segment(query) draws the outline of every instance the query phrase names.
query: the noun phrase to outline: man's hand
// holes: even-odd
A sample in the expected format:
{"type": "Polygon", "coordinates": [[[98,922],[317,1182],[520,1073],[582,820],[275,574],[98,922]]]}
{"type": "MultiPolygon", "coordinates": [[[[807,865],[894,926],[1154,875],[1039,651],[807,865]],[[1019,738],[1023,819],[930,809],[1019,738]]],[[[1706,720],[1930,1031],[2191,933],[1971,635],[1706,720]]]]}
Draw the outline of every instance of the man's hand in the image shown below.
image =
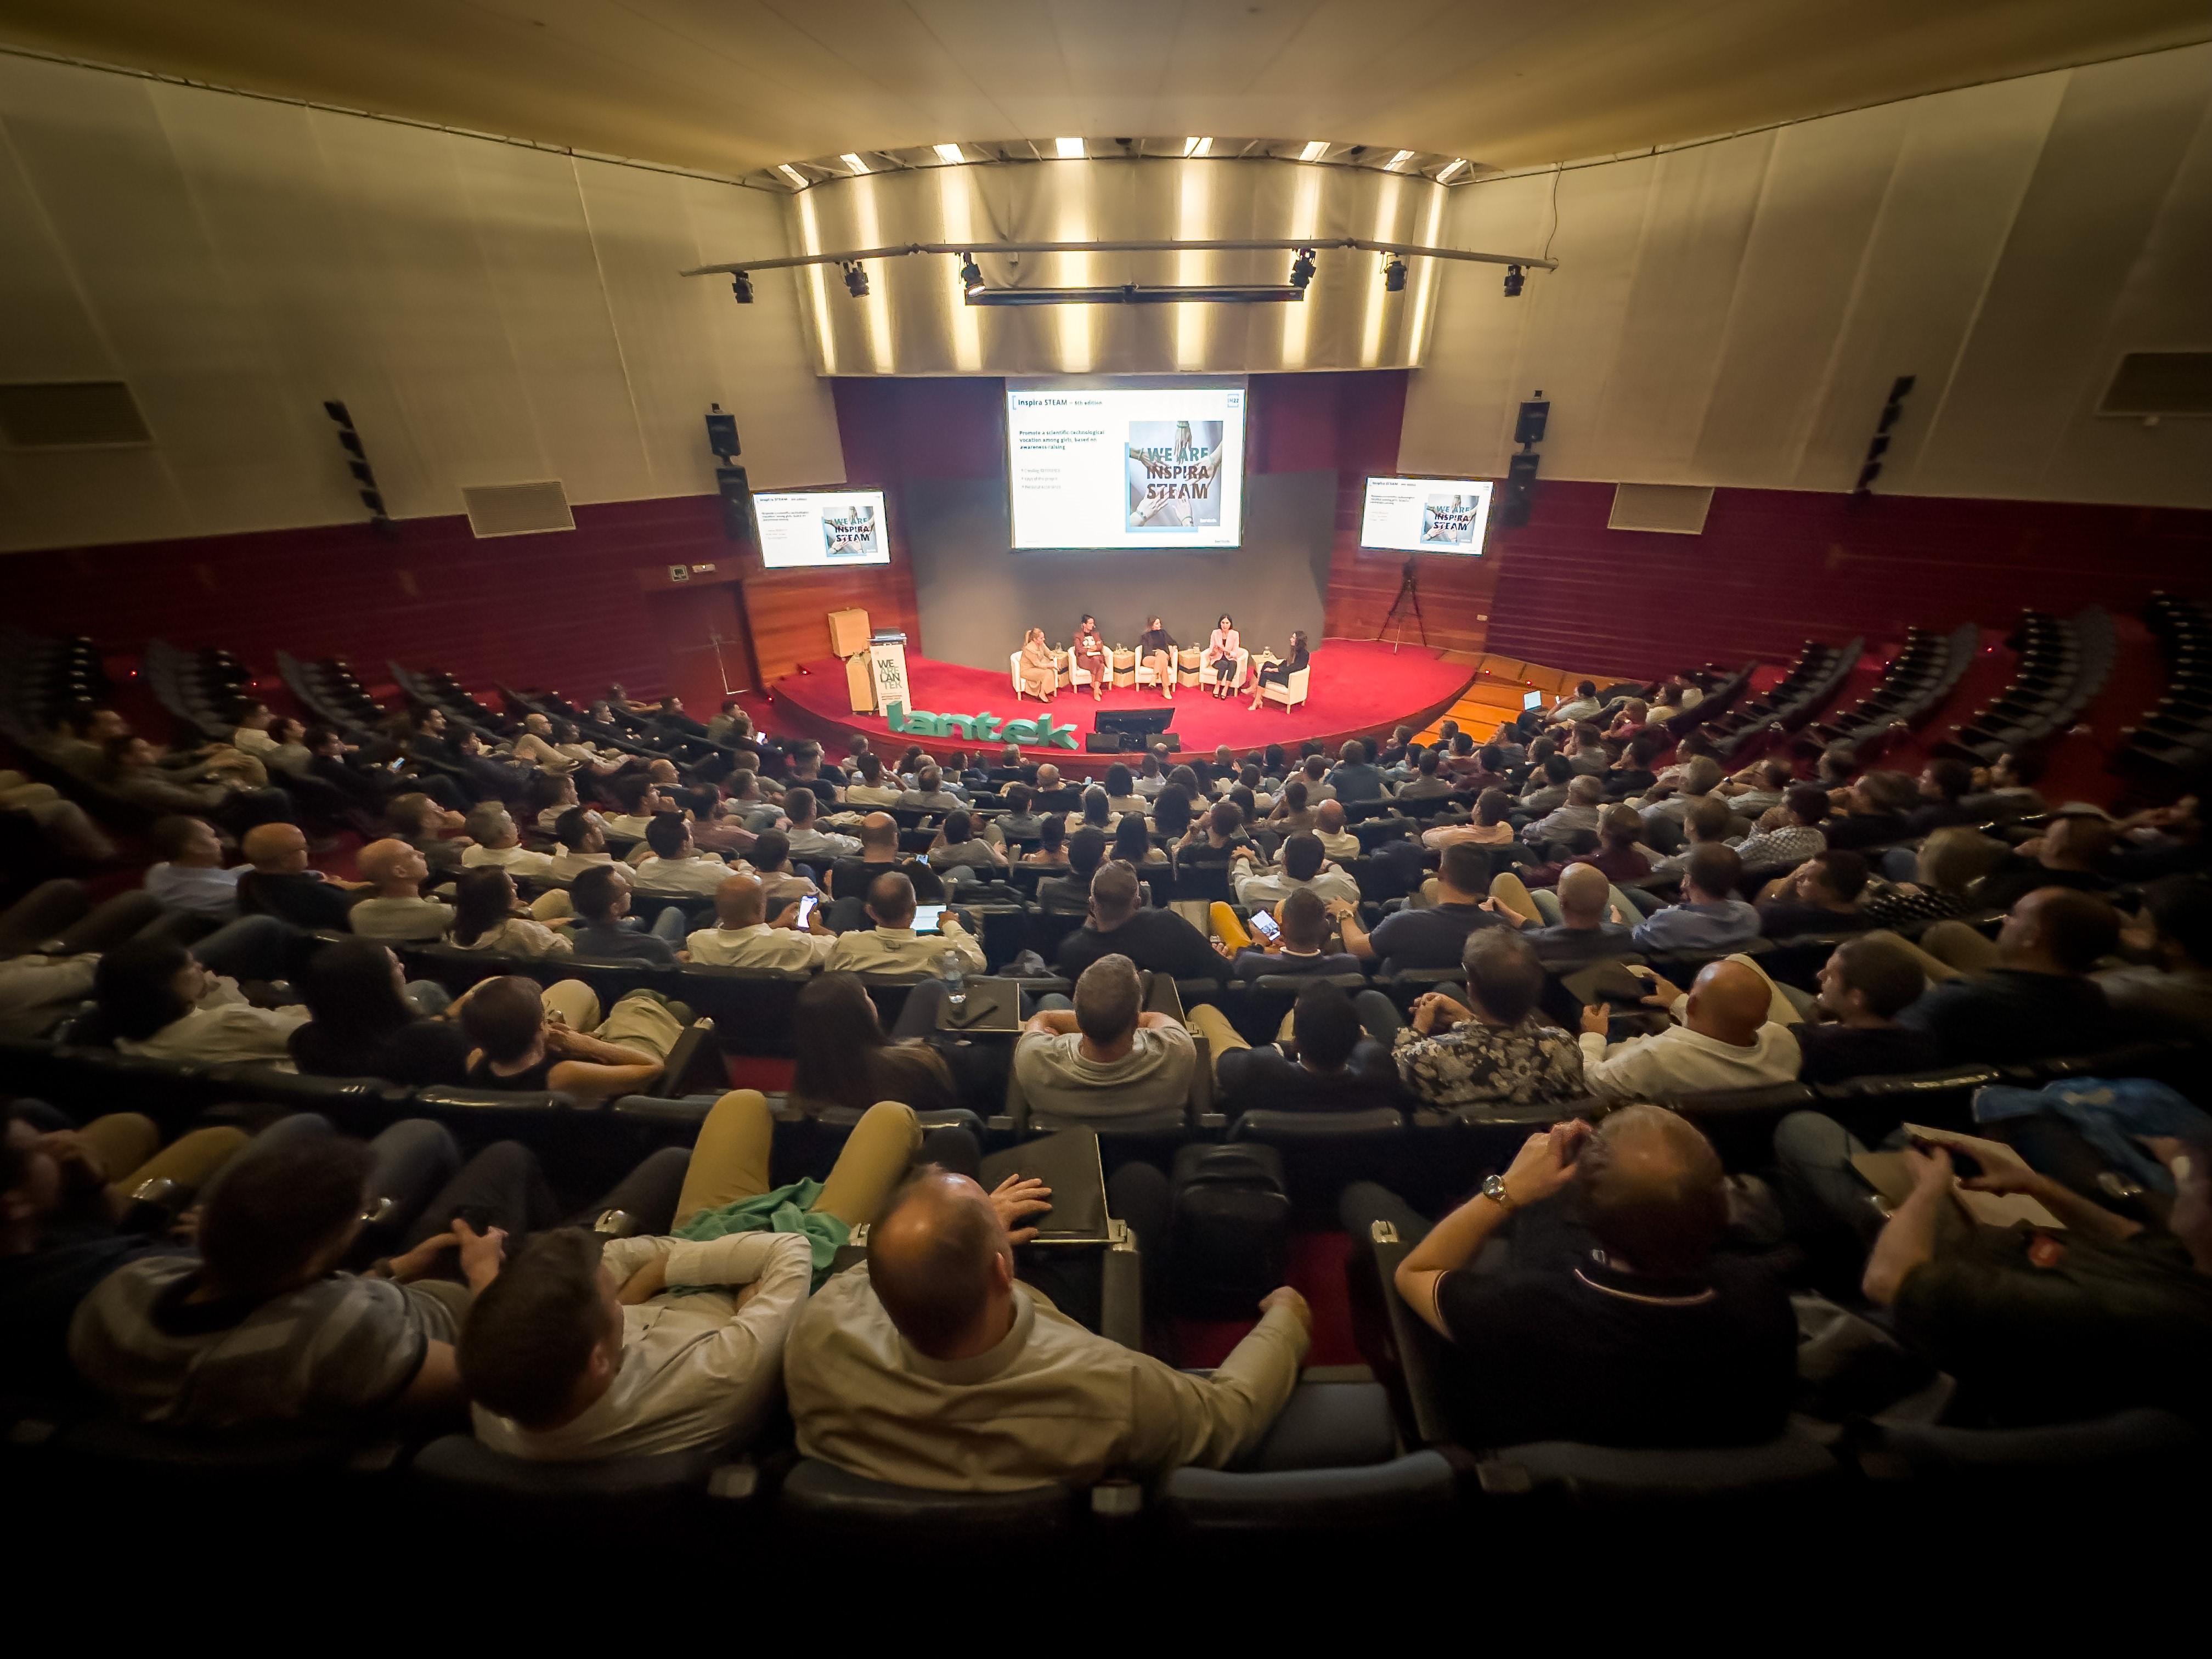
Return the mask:
{"type": "Polygon", "coordinates": [[[1611,922],[1617,926],[1628,926],[1627,920],[1619,905],[1609,906],[1608,913],[1611,922]]]}
{"type": "Polygon", "coordinates": [[[458,1243],[462,1271],[472,1291],[481,1291],[498,1275],[503,1258],[503,1246],[507,1235],[504,1230],[494,1227],[480,1234],[475,1231],[465,1220],[456,1217],[451,1228],[458,1243]]]}
{"type": "Polygon", "coordinates": [[[1948,1152],[1939,1146],[1924,1150],[1908,1145],[1904,1152],[1905,1164],[1914,1182],[1916,1194],[1932,1190],[1948,1192],[1953,1185],[1956,1175],[1948,1152]]]}
{"type": "Polygon", "coordinates": [[[90,1190],[103,1186],[108,1178],[104,1164],[94,1148],[76,1131],[54,1131],[38,1137],[36,1149],[55,1160],[64,1188],[73,1191],[90,1190]]]}
{"type": "Polygon", "coordinates": [[[796,929],[799,902],[794,900],[784,907],[777,915],[771,925],[774,928],[787,929],[796,929]]]}
{"type": "Polygon", "coordinates": [[[1610,1007],[1607,1002],[1584,1007],[1581,1015],[1580,1030],[1583,1033],[1606,1036],[1609,1033],[1610,1007]]]}
{"type": "Polygon", "coordinates": [[[1594,1126],[1587,1120],[1570,1119],[1529,1137],[1502,1177],[1509,1195],[1516,1206],[1540,1201],[1562,1190],[1573,1178],[1576,1160],[1583,1145],[1594,1132],[1594,1126]]]}
{"type": "Polygon", "coordinates": [[[1412,1023],[1416,1030],[1424,1036],[1431,1035],[1440,1023],[1449,1026],[1473,1018],[1471,1011],[1442,992],[1430,992],[1417,998],[1412,1007],[1412,1023]]]}
{"type": "Polygon", "coordinates": [[[580,1035],[556,1017],[549,1020],[544,1030],[544,1045],[547,1055],[556,1058],[574,1058],[580,1051],[577,1046],[580,1035]]]}
{"type": "Polygon", "coordinates": [[[443,1253],[458,1246],[461,1238],[451,1229],[424,1240],[405,1253],[391,1258],[386,1264],[386,1271],[393,1282],[406,1283],[422,1278],[431,1271],[443,1253]]]}
{"type": "Polygon", "coordinates": [[[650,1300],[665,1289],[667,1252],[659,1252],[635,1271],[618,1290],[617,1301],[623,1305],[636,1305],[650,1300]]]}
{"type": "Polygon", "coordinates": [[[1026,1243],[1037,1237],[1036,1227],[1021,1227],[1017,1224],[1023,1218],[1050,1210],[1051,1190],[1039,1178],[1009,1175],[988,1196],[1011,1243],[1026,1243]]]}
{"type": "Polygon", "coordinates": [[[1257,1304],[1263,1315],[1279,1307],[1288,1309],[1297,1318],[1303,1330],[1310,1335],[1312,1328],[1312,1315],[1310,1306],[1300,1292],[1288,1285],[1282,1285],[1271,1291],[1257,1304]]]}
{"type": "Polygon", "coordinates": [[[1632,966],[1626,971],[1650,982],[1652,989],[1641,999],[1645,1005],[1662,1008],[1671,1008],[1686,993],[1646,966],[1632,966]]]}
{"type": "Polygon", "coordinates": [[[1340,921],[1350,919],[1357,915],[1356,904],[1350,901],[1339,898],[1328,901],[1325,906],[1327,915],[1333,919],[1340,921]]]}

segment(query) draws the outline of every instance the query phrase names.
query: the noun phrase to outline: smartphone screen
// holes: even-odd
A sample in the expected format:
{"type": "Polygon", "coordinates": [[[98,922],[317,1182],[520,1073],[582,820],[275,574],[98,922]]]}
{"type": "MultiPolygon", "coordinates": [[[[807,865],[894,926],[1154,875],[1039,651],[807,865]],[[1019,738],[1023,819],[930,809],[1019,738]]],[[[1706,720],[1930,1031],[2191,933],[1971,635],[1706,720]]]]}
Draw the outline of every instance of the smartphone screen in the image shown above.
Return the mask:
{"type": "Polygon", "coordinates": [[[795,926],[801,929],[805,928],[818,901],[816,896],[803,896],[799,901],[795,926]]]}
{"type": "Polygon", "coordinates": [[[917,905],[915,916],[914,929],[918,933],[938,933],[940,930],[940,919],[945,908],[943,904],[917,905]]]}
{"type": "Polygon", "coordinates": [[[1272,915],[1263,911],[1255,911],[1249,919],[1253,933],[1271,943],[1279,939],[1280,929],[1272,915]]]}

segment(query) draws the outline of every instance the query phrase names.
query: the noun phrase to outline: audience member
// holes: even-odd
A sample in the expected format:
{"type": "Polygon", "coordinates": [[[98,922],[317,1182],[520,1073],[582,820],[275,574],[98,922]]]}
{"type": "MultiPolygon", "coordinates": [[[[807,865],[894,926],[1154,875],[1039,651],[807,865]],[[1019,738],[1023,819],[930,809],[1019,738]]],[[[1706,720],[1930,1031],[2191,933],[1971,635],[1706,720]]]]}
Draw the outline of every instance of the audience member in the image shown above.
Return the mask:
{"type": "Polygon", "coordinates": [[[1110,954],[1127,957],[1142,969],[1167,974],[1170,978],[1217,980],[1223,965],[1204,934],[1173,909],[1144,907],[1136,873],[1122,863],[1101,865],[1091,878],[1085,926],[1062,938],[1054,959],[1060,973],[1073,978],[1110,954]]]}
{"type": "Polygon", "coordinates": [[[1546,976],[1534,952],[1521,937],[1501,928],[1478,932],[1467,938],[1463,956],[1469,999],[1465,1004],[1440,990],[1425,993],[1412,1004],[1410,1024],[1395,1032],[1393,1057],[1405,1085],[1423,1103],[1477,1121],[1492,1104],[1571,1099],[1584,1094],[1583,1056],[1573,1036],[1554,1026],[1537,1008],[1546,976]]]}
{"type": "MultiPolygon", "coordinates": [[[[2006,1064],[2069,1053],[2092,1053],[2112,1045],[2119,1030],[2103,988],[2088,975],[2097,962],[2113,950],[2118,942],[2118,921],[2110,903],[2099,896],[2060,887],[2033,890],[2013,905],[1995,943],[1988,965],[1936,984],[1899,1017],[1902,1024],[1932,1036],[1946,1065],[1971,1061],[2006,1064]]],[[[1938,923],[1923,938],[1923,947],[1934,951],[1945,927],[1957,927],[1985,950],[1988,943],[1960,924],[1938,923]]]]}
{"type": "Polygon", "coordinates": [[[611,864],[588,868],[576,878],[568,892],[575,921],[568,935],[574,954],[599,961],[641,961],[659,968],[674,968],[680,958],[677,947],[684,939],[687,916],[678,906],[660,907],[649,929],[641,929],[632,915],[632,878],[619,866],[611,864]]]}
{"type": "Polygon", "coordinates": [[[1908,833],[1922,837],[1941,828],[1956,825],[1972,825],[1986,822],[1981,816],[1962,804],[1974,787],[1973,769],[1967,762],[1953,757],[1937,757],[1926,762],[1916,783],[1923,804],[1906,815],[1908,833]]]}
{"type": "Polygon", "coordinates": [[[1346,811],[1342,804],[1335,800],[1325,800],[1316,809],[1313,831],[1328,857],[1340,863],[1347,863],[1361,855],[1362,847],[1357,836],[1347,830],[1346,811]]]}
{"type": "Polygon", "coordinates": [[[1274,1042],[1251,1046],[1216,1005],[1200,1003],[1190,1010],[1188,1025],[1207,1039],[1218,1095],[1231,1115],[1252,1107],[1279,1110],[1357,1111],[1399,1104],[1400,1081],[1387,1044],[1364,1031],[1360,1010],[1342,987],[1318,979],[1302,987],[1284,1031],[1274,1042]]]}
{"type": "Polygon", "coordinates": [[[1073,1007],[1044,1007],[1026,1023],[1016,1046],[1012,1069],[1028,1099],[1032,1121],[1047,1129],[1091,1126],[1180,1107],[1188,1097],[1196,1050],[1188,1030],[1166,1015],[1142,1010],[1143,991],[1138,967],[1128,957],[1113,952],[1099,957],[1079,972],[1073,1007]]]}
{"type": "Polygon", "coordinates": [[[300,1072],[311,1075],[374,1078],[416,1085],[459,1085],[466,1080],[470,1045],[460,1028],[454,1002],[434,983],[408,984],[397,957],[378,939],[334,941],[314,952],[301,973],[300,987],[310,1019],[289,1030],[287,1051],[300,1072]]]}
{"type": "Polygon", "coordinates": [[[871,1480],[937,1490],[1014,1491],[1060,1481],[1081,1486],[1119,1470],[1149,1479],[1185,1464],[1223,1468],[1252,1451],[1290,1396],[1308,1343],[1310,1316],[1297,1292],[1284,1286],[1263,1299],[1261,1322],[1210,1374],[1185,1372],[1088,1331],[1015,1276],[1011,1243],[1028,1236],[1015,1224],[1042,1205],[1031,1188],[1010,1184],[988,1195],[973,1180],[930,1166],[902,1189],[872,1232],[869,1262],[832,1278],[806,1305],[787,1347],[785,1376],[801,1452],[871,1480]]]}
{"type": "Polygon", "coordinates": [[[489,865],[500,865],[518,878],[546,875],[552,861],[550,854],[523,848],[516,823],[502,801],[494,800],[479,803],[465,815],[464,828],[470,842],[460,855],[463,868],[489,865]]]}
{"type": "Polygon", "coordinates": [[[666,1060],[690,1020],[690,1010],[649,989],[633,990],[620,999],[602,1021],[598,996],[580,981],[567,980],[545,988],[519,975],[480,981],[460,1006],[461,1024],[472,1046],[467,1080],[474,1087],[520,1092],[553,1091],[590,1105],[641,1091],[660,1079],[666,1060]]]}
{"type": "Polygon", "coordinates": [[[1293,891],[1310,890],[1324,900],[1342,900],[1357,902],[1360,896],[1358,883],[1350,874],[1328,864],[1319,837],[1310,833],[1291,834],[1282,844],[1279,866],[1236,878],[1237,900],[1249,908],[1275,905],[1293,891]]]}
{"type": "MultiPolygon", "coordinates": [[[[1814,785],[1794,785],[1788,789],[1784,807],[1769,811],[1784,811],[1788,821],[1774,828],[1761,827],[1751,834],[1731,842],[1747,871],[1755,872],[1790,869],[1827,849],[1826,838],[1820,827],[1828,815],[1829,801],[1826,792],[1814,785]]],[[[1735,808],[1743,811],[1740,796],[1735,808]]]]}
{"type": "Polygon", "coordinates": [[[1339,763],[1328,772],[1328,781],[1338,800],[1348,803],[1383,799],[1391,793],[1380,769],[1372,763],[1359,739],[1347,739],[1341,748],[1339,763]]]}
{"type": "Polygon", "coordinates": [[[309,848],[304,834],[294,823],[272,823],[258,825],[244,833],[240,849],[252,869],[238,884],[240,911],[273,915],[297,927],[311,930],[346,930],[352,906],[368,891],[366,883],[342,881],[309,866],[309,848]]]}
{"type": "Polygon", "coordinates": [[[1830,933],[1863,928],[1870,925],[1858,901],[1871,873],[1866,859],[1857,853],[1839,849],[1823,852],[1802,863],[1790,875],[1778,877],[1766,885],[1757,904],[1762,933],[1770,938],[1788,938],[1804,933],[1830,933]]]}
{"type": "Polygon", "coordinates": [[[1423,844],[1437,850],[1464,842],[1480,846],[1510,846],[1518,837],[1510,819],[1514,801],[1503,787],[1486,787],[1477,797],[1474,820],[1468,823],[1442,825],[1423,831],[1423,844]]]}
{"type": "MultiPolygon", "coordinates": [[[[963,1104],[951,1060],[969,1056],[972,1046],[941,1050],[933,1042],[935,1020],[912,1034],[887,1037],[867,989],[855,974],[827,971],[817,975],[801,988],[793,1002],[793,1034],[795,1057],[790,1091],[791,1103],[814,1116],[829,1109],[862,1114],[880,1101],[902,1103],[921,1113],[942,1112],[963,1104]]],[[[911,994],[899,1020],[902,1032],[917,1024],[930,987],[924,984],[911,994]]],[[[990,1110],[1003,1109],[1006,1057],[1003,1049],[988,1068],[995,1085],[990,1110]]]]}
{"type": "Polygon", "coordinates": [[[2117,839],[2117,823],[2105,810],[2082,802],[2069,802],[2053,811],[2043,836],[2017,845],[2010,857],[1982,879],[1973,896],[1978,904],[1988,908],[2009,908],[2021,896],[2039,888],[2061,887],[2094,893],[2107,892],[2114,884],[2102,867],[2117,839]]]}
{"type": "Polygon", "coordinates": [[[1560,848],[1571,852],[1589,847],[1597,834],[1605,792],[1604,782],[1596,775],[1579,775],[1570,781],[1564,803],[1522,827],[1520,838],[1534,848],[1556,854],[1560,848]]]}
{"type": "Polygon", "coordinates": [[[906,874],[896,871],[877,876],[866,889],[866,912],[873,927],[840,933],[822,963],[826,969],[917,981],[933,975],[947,953],[958,959],[967,973],[983,973],[987,965],[982,948],[949,908],[939,914],[939,933],[925,934],[915,931],[916,897],[914,884],[906,874]]]}
{"type": "Polygon", "coordinates": [[[1954,826],[1937,830],[1927,837],[1916,854],[1916,882],[1872,882],[1861,906],[1873,926],[1891,927],[1964,916],[1981,908],[1970,895],[1977,881],[2007,857],[2005,845],[1965,827],[1954,826]]]}
{"type": "Polygon", "coordinates": [[[357,866],[369,890],[356,900],[347,914],[347,924],[352,933],[377,940],[418,941],[441,939],[451,931],[455,918],[453,908],[441,901],[421,896],[421,885],[428,877],[428,866],[422,854],[406,842],[392,837],[368,842],[357,855],[357,866]]]}
{"type": "Polygon", "coordinates": [[[1386,917],[1370,932],[1361,929],[1354,905],[1340,900],[1331,903],[1330,914],[1337,919],[1345,950],[1364,962],[1380,962],[1377,972],[1388,974],[1411,969],[1453,968],[1460,964],[1468,936],[1479,929],[1511,924],[1482,907],[1490,879],[1488,860],[1481,848],[1462,843],[1444,849],[1437,876],[1438,902],[1425,908],[1407,908],[1386,917]]]}
{"type": "Polygon", "coordinates": [[[292,1031],[309,1017],[303,1006],[260,1007],[251,1003],[234,979],[210,971],[204,963],[171,939],[143,934],[103,953],[94,973],[94,988],[101,1023],[121,1053],[177,1063],[216,1064],[258,1060],[282,1071],[293,1070],[287,1045],[292,1031]]]}
{"type": "Polygon", "coordinates": [[[650,853],[635,864],[634,878],[639,891],[660,896],[710,895],[716,891],[730,868],[718,855],[699,850],[693,842],[690,822],[676,812],[658,814],[647,827],[646,840],[650,853]]]}
{"type": "Polygon", "coordinates": [[[2122,1024],[2147,1036],[2181,1037],[2201,1042],[2212,1041],[2212,888],[2195,877],[2174,876],[2158,880],[2144,888],[2142,912],[2123,928],[2123,939],[2150,963],[2099,973],[2095,978],[2122,1024]]]}
{"type": "Polygon", "coordinates": [[[1792,1025],[1801,1054],[1799,1079],[1808,1083],[1832,1083],[1861,1076],[1902,1074],[1932,1069],[1942,1063],[1941,1050],[1929,1034],[1898,1024],[1896,1017],[1923,994],[1927,981],[1916,955],[1890,938],[1850,939],[1838,945],[1819,971],[1817,1007],[1826,1018],[1820,1023],[1792,1025]]]}
{"type": "Polygon", "coordinates": [[[963,797],[946,787],[940,769],[933,764],[922,767],[915,775],[915,787],[902,793],[894,804],[901,808],[947,812],[963,809],[968,804],[963,797]]]}
{"type": "Polygon", "coordinates": [[[1893,771],[1869,771],[1843,791],[1846,811],[1826,820],[1822,830],[1827,847],[1856,851],[1905,840],[1911,833],[1906,817],[1918,800],[1917,786],[1910,776],[1893,771]]]}
{"type": "Polygon", "coordinates": [[[1413,1246],[1396,1267],[1395,1289],[1414,1312],[1459,1348],[1463,1363],[1453,1370],[1458,1416],[1472,1444],[1501,1445],[1560,1440],[1632,1447],[1708,1446],[1763,1442],[1782,1432],[1796,1386],[1797,1326],[1785,1290],[1761,1267],[1719,1252],[1729,1212],[1722,1164],[1708,1140],[1687,1121],[1653,1105],[1628,1104],[1595,1125],[1573,1120],[1530,1136],[1508,1170],[1432,1228],[1392,1194],[1364,1182],[1346,1189],[1342,1204],[1347,1230],[1364,1239],[1373,1219],[1390,1219],[1413,1246]],[[1492,1270],[1485,1247],[1510,1218],[1504,1266],[1492,1270]]]}
{"type": "Polygon", "coordinates": [[[1733,849],[1720,842],[1694,845],[1686,860],[1680,902],[1654,913],[1634,926],[1632,937],[1636,949],[1651,953],[1704,952],[1727,950],[1759,936],[1761,923],[1757,908],[1733,896],[1741,872],[1741,860],[1733,849]]]}
{"type": "Polygon", "coordinates": [[[714,905],[717,926],[692,932],[686,941],[690,960],[697,964],[789,972],[805,972],[822,967],[836,939],[818,908],[811,913],[803,929],[799,923],[799,901],[794,900],[781,907],[772,921],[769,920],[766,889],[757,873],[740,872],[728,875],[716,890],[714,905]]]}
{"type": "Polygon", "coordinates": [[[202,818],[174,815],[156,820],[149,831],[149,840],[163,858],[145,870],[143,889],[165,905],[222,922],[238,916],[238,885],[246,866],[223,867],[224,846],[213,827],[202,818]]]}
{"type": "Polygon", "coordinates": [[[1557,922],[1543,922],[1528,919],[1510,899],[1511,872],[1503,872],[1495,878],[1486,907],[1516,921],[1522,930],[1520,936],[1548,966],[1574,966],[1629,954],[1633,948],[1631,927],[1624,921],[1611,918],[1633,914],[1623,907],[1605,873],[1593,863],[1577,862],[1563,870],[1554,890],[1559,917],[1557,922]]]}
{"type": "Polygon", "coordinates": [[[1668,1101],[1683,1095],[1766,1085],[1793,1080],[1798,1073],[1801,1052],[1790,1028],[1771,1019],[1772,989],[1763,974],[1747,962],[1729,958],[1706,963],[1686,995],[1652,976],[1656,988],[1644,1001],[1668,1007],[1680,1021],[1659,1033],[1607,1044],[1610,1006],[1602,1003],[1584,1010],[1580,1042],[1587,1091],[1600,1098],[1668,1101]]]}

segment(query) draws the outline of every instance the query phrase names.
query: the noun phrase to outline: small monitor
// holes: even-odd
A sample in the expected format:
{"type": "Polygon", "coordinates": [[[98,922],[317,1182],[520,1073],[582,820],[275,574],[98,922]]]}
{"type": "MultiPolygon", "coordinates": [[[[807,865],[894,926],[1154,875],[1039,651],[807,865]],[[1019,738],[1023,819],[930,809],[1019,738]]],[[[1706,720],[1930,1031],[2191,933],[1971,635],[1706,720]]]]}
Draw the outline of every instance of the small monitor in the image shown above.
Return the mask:
{"type": "Polygon", "coordinates": [[[1525,694],[1522,699],[1522,707],[1524,711],[1540,708],[1543,702],[1542,695],[1539,692],[1532,690],[1525,694]]]}

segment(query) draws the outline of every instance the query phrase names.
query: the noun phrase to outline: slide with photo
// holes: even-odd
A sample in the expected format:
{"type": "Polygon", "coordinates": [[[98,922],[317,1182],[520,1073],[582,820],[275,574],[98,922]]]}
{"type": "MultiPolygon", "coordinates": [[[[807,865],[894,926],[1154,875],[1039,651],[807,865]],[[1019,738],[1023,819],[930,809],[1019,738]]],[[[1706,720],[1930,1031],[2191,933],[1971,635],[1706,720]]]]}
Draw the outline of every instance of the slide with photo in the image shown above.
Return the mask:
{"type": "Polygon", "coordinates": [[[770,568],[841,565],[884,565],[890,562],[884,495],[877,489],[829,489],[754,494],[753,504],[764,566],[770,568]]]}
{"type": "Polygon", "coordinates": [[[1366,482],[1360,546],[1370,549],[1470,556],[1481,556],[1494,486],[1490,481],[1370,477],[1366,482]]]}
{"type": "Polygon", "coordinates": [[[1243,379],[1133,378],[1009,380],[1007,390],[1008,472],[1013,547],[1019,549],[1231,548],[1240,543],[1247,385],[1243,379]]]}

